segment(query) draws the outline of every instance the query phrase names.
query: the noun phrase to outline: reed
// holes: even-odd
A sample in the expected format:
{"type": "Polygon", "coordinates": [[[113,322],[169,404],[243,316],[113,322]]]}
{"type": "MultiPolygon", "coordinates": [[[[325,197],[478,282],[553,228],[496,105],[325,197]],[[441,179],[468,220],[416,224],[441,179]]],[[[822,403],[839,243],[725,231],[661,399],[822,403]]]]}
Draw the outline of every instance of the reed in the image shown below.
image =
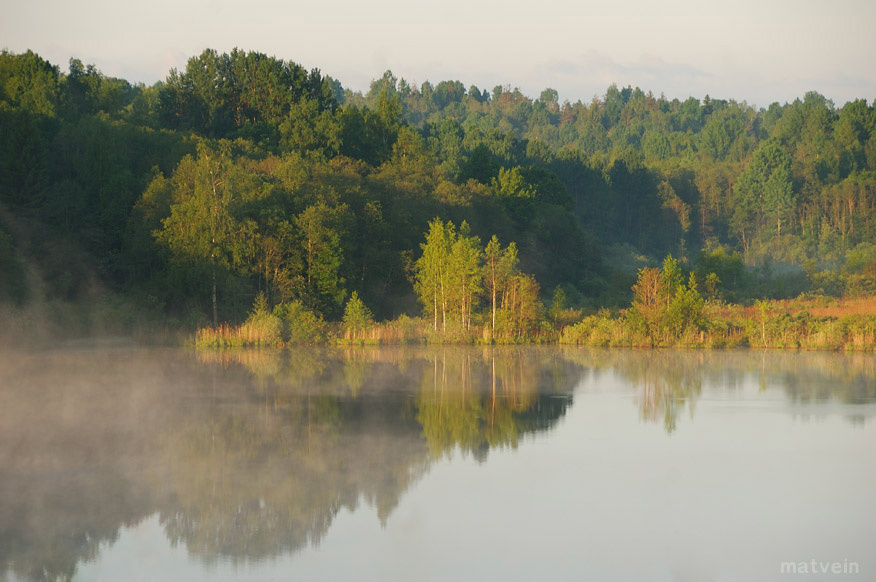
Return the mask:
{"type": "Polygon", "coordinates": [[[399,345],[409,343],[425,343],[427,335],[426,331],[427,325],[422,318],[412,318],[406,315],[401,315],[398,319],[376,323],[372,322],[362,326],[342,326],[337,336],[336,343],[343,345],[399,345]]]}
{"type": "Polygon", "coordinates": [[[270,346],[282,343],[283,328],[282,319],[267,309],[267,303],[263,295],[259,295],[254,306],[253,310],[245,322],[236,327],[224,324],[214,327],[207,327],[197,330],[194,340],[196,346],[226,347],[270,346]]]}
{"type": "Polygon", "coordinates": [[[831,298],[803,298],[791,301],[763,301],[747,306],[707,301],[698,317],[681,326],[668,325],[646,326],[635,309],[612,311],[603,309],[559,330],[546,320],[531,328],[528,335],[518,335],[499,325],[495,336],[486,322],[477,321],[467,330],[457,322],[437,332],[426,319],[403,315],[392,321],[377,322],[364,318],[329,324],[298,301],[278,306],[271,312],[263,301],[257,301],[249,317],[239,326],[223,325],[198,329],[192,340],[195,345],[217,347],[272,346],[285,344],[398,345],[413,343],[451,344],[474,344],[556,343],[598,347],[619,347],[715,349],[734,348],[876,351],[876,298],[845,301],[831,298]]]}

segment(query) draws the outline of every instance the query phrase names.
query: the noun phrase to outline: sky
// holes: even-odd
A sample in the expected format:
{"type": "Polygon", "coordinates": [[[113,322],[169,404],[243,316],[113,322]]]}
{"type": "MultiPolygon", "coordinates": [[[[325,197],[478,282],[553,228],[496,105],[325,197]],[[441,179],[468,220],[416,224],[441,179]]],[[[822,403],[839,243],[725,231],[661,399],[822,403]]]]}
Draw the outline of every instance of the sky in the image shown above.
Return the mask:
{"type": "Polygon", "coordinates": [[[456,80],[490,90],[497,85],[515,87],[535,99],[546,86],[559,91],[560,101],[585,101],[603,97],[609,85],[632,86],[672,99],[703,98],[732,99],[758,107],[790,102],[816,90],[839,106],[855,99],[876,100],[876,3],[871,0],[737,0],[721,3],[704,0],[627,0],[623,2],[580,0],[332,0],[154,0],[146,3],[121,0],[0,0],[0,47],[16,54],[31,49],[66,72],[71,56],[96,66],[104,74],[150,85],[165,78],[172,67],[183,70],[188,59],[209,47],[224,53],[236,48],[260,52],[323,71],[354,91],[364,91],[387,70],[411,83],[456,80]]]}

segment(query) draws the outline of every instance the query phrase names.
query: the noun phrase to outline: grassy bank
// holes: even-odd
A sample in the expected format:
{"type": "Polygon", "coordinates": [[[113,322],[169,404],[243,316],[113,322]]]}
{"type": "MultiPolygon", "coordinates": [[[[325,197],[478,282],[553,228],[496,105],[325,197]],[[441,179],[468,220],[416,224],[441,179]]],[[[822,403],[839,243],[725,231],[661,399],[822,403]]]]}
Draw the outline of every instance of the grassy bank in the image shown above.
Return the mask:
{"type": "Polygon", "coordinates": [[[705,301],[700,311],[683,326],[673,325],[672,312],[648,322],[633,308],[615,311],[603,310],[571,322],[562,319],[544,320],[527,335],[493,337],[489,323],[478,323],[467,330],[451,325],[444,331],[434,331],[429,320],[404,316],[386,322],[327,322],[299,304],[286,305],[269,313],[265,306],[256,309],[241,326],[222,325],[217,328],[207,327],[198,330],[189,342],[199,346],[230,347],[297,345],[392,345],[415,344],[505,344],[550,343],[599,347],[673,348],[715,349],[740,347],[782,349],[876,351],[876,297],[847,300],[823,298],[762,302],[747,306],[705,301]]]}
{"type": "Polygon", "coordinates": [[[591,346],[637,347],[723,348],[742,347],[780,349],[875,351],[876,344],[876,297],[847,303],[830,299],[760,302],[752,306],[733,305],[720,303],[706,303],[696,322],[685,327],[678,333],[669,325],[644,326],[631,310],[612,312],[604,310],[564,329],[559,339],[560,343],[591,346]]]}

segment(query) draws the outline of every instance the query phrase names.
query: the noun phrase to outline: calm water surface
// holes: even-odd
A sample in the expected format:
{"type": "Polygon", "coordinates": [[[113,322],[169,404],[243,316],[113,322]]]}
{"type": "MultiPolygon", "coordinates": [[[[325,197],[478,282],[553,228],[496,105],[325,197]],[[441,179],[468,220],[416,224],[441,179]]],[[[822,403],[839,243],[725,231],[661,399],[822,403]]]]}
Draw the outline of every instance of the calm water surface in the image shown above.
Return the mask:
{"type": "Polygon", "coordinates": [[[234,351],[226,352],[119,348],[0,355],[0,580],[875,580],[876,572],[876,356],[816,353],[595,351],[552,347],[536,349],[473,348],[234,351]]]}

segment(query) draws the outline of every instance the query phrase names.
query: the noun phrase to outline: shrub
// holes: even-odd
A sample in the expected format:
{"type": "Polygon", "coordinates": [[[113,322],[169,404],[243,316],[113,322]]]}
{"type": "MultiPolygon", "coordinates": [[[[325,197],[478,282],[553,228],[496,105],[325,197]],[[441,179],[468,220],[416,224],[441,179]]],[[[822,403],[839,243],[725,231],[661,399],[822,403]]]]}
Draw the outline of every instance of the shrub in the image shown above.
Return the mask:
{"type": "Polygon", "coordinates": [[[267,300],[264,294],[260,293],[256,299],[252,311],[246,321],[238,329],[237,338],[239,345],[276,345],[282,341],[282,321],[269,310],[267,300]]]}
{"type": "Polygon", "coordinates": [[[372,318],[373,316],[371,311],[360,298],[357,292],[353,290],[352,294],[345,307],[343,318],[343,325],[345,338],[349,340],[356,339],[364,339],[364,332],[373,325],[372,318]]]}
{"type": "Polygon", "coordinates": [[[326,338],[326,324],[322,317],[308,308],[301,301],[297,300],[290,303],[278,305],[273,312],[282,322],[284,327],[284,335],[290,344],[314,344],[323,342],[326,338]]]}

